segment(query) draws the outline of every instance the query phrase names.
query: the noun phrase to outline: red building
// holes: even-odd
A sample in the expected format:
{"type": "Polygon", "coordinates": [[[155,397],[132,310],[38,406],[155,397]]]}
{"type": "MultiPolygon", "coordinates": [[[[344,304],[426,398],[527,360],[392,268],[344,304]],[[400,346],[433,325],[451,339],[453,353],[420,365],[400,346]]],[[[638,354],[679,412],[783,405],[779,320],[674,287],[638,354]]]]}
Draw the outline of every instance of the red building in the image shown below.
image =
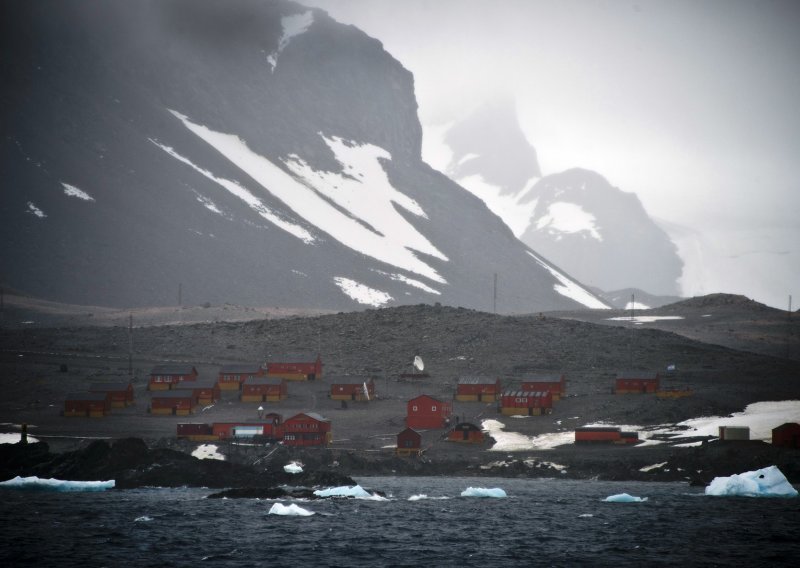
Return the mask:
{"type": "Polygon", "coordinates": [[[66,396],[63,416],[72,417],[103,417],[111,413],[111,404],[110,395],[105,392],[85,392],[83,393],[71,393],[66,396]]]}
{"type": "Polygon", "coordinates": [[[117,382],[115,383],[96,383],[89,386],[89,392],[96,393],[108,393],[110,400],[110,404],[112,408],[124,408],[134,403],[134,391],[131,382],[117,382]]]}
{"type": "Polygon", "coordinates": [[[314,380],[322,378],[322,362],[319,354],[301,353],[297,354],[275,355],[270,357],[266,364],[268,376],[284,378],[288,380],[314,380]]]}
{"type": "Polygon", "coordinates": [[[331,443],[332,439],[331,422],[318,414],[309,412],[310,413],[300,413],[286,420],[283,425],[284,434],[283,437],[283,444],[289,446],[312,446],[327,445],[331,443]]]}
{"type": "Polygon", "coordinates": [[[800,448],[800,424],[796,423],[785,423],[772,430],[772,445],[793,448],[800,448]]]}
{"type": "Polygon", "coordinates": [[[249,380],[243,384],[240,398],[242,402],[277,402],[288,398],[288,390],[285,378],[269,377],[257,377],[249,380]]]}
{"type": "Polygon", "coordinates": [[[353,377],[342,376],[331,378],[330,399],[336,400],[368,401],[374,399],[375,395],[375,386],[373,378],[369,377],[353,377]]]}
{"type": "Polygon", "coordinates": [[[203,423],[179,423],[177,426],[177,437],[188,439],[192,441],[214,441],[218,440],[218,436],[214,435],[212,425],[203,423]]]}
{"type": "Polygon", "coordinates": [[[461,422],[454,427],[448,434],[448,441],[466,443],[482,444],[485,440],[485,436],[482,430],[477,426],[471,423],[461,422]]]}
{"type": "Polygon", "coordinates": [[[397,435],[397,439],[396,454],[399,456],[417,456],[421,454],[422,450],[422,437],[420,433],[410,428],[407,428],[397,435]]]}
{"type": "Polygon", "coordinates": [[[549,414],[552,412],[553,399],[552,394],[548,391],[504,391],[501,395],[500,412],[505,415],[518,415],[531,416],[549,414]]]}
{"type": "Polygon", "coordinates": [[[638,436],[638,432],[624,432],[618,427],[592,426],[575,429],[575,443],[604,443],[627,444],[634,444],[639,442],[638,436]]]}
{"type": "Polygon", "coordinates": [[[150,374],[148,389],[152,391],[159,390],[169,390],[175,385],[183,381],[193,381],[197,379],[198,373],[195,367],[190,365],[173,364],[175,365],[161,365],[154,367],[150,374]]]}
{"type": "Polygon", "coordinates": [[[629,372],[625,373],[618,373],[616,378],[614,390],[615,394],[626,394],[655,393],[659,388],[660,378],[658,373],[629,372]]]}
{"type": "Polygon", "coordinates": [[[498,400],[501,392],[501,385],[499,379],[491,379],[487,377],[467,376],[458,378],[457,389],[455,399],[458,401],[488,401],[493,402],[498,400]]]}
{"type": "Polygon", "coordinates": [[[444,402],[427,395],[422,395],[408,401],[407,408],[406,427],[413,429],[436,429],[445,428],[449,422],[449,418],[452,413],[452,404],[449,402],[444,402]]]}
{"type": "Polygon", "coordinates": [[[193,413],[197,404],[196,398],[190,390],[171,390],[154,393],[151,398],[150,413],[158,415],[171,415],[186,416],[193,413]]]}
{"type": "Polygon", "coordinates": [[[269,413],[259,420],[247,421],[225,422],[217,422],[213,423],[212,428],[213,433],[218,439],[237,438],[261,436],[274,440],[281,440],[283,436],[282,416],[275,413],[269,413]]]}
{"type": "Polygon", "coordinates": [[[191,392],[195,398],[198,405],[205,406],[213,404],[221,399],[221,392],[217,381],[213,379],[205,380],[199,380],[179,383],[173,386],[173,390],[191,392]]]}
{"type": "Polygon", "coordinates": [[[218,379],[218,384],[221,390],[241,390],[241,385],[248,380],[252,380],[258,377],[264,376],[267,371],[257,363],[251,364],[233,364],[225,365],[220,369],[218,379]]]}
{"type": "Polygon", "coordinates": [[[524,391],[546,391],[551,393],[554,402],[560,400],[566,393],[566,382],[565,375],[547,375],[526,377],[521,384],[520,389],[524,391]]]}

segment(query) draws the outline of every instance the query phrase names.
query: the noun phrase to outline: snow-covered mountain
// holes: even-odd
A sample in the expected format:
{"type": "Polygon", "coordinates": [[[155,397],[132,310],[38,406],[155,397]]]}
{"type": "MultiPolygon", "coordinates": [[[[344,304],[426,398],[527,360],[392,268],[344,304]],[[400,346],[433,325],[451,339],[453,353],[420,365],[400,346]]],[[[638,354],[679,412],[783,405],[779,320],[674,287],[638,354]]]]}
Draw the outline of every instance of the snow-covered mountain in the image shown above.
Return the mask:
{"type": "Polygon", "coordinates": [[[682,264],[671,238],[649,216],[636,195],[614,187],[599,173],[579,168],[541,177],[536,153],[522,134],[512,100],[488,105],[446,131],[441,142],[453,153],[446,171],[456,181],[486,202],[487,206],[504,221],[523,242],[553,261],[583,282],[604,290],[613,290],[634,287],[659,295],[674,295],[678,293],[678,280],[681,276],[682,264]]]}
{"type": "Polygon", "coordinates": [[[526,246],[473,195],[421,161],[421,131],[411,75],[374,40],[356,28],[337,23],[324,12],[288,2],[249,0],[62,0],[2,3],[0,38],[5,55],[1,64],[3,193],[0,197],[1,284],[32,295],[70,303],[127,306],[175,304],[204,302],[336,309],[434,301],[487,310],[495,306],[503,313],[606,306],[599,298],[526,246]]]}

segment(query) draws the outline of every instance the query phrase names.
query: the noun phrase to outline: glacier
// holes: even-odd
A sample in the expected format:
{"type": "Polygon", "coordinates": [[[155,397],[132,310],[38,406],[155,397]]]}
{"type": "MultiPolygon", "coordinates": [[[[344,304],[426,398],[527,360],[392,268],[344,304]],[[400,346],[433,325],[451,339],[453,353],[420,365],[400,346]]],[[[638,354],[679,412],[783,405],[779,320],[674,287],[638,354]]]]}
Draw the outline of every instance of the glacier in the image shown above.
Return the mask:
{"type": "Polygon", "coordinates": [[[62,480],[51,478],[40,478],[36,476],[24,477],[17,476],[14,478],[6,481],[0,482],[0,488],[31,490],[62,492],[94,492],[103,491],[114,488],[115,484],[115,480],[101,481],[76,481],[62,480]]]}
{"type": "Polygon", "coordinates": [[[765,468],[733,475],[728,477],[715,477],[705,489],[705,494],[712,496],[776,497],[798,497],[798,492],[788,481],[777,466],[770,466],[765,468]]]}

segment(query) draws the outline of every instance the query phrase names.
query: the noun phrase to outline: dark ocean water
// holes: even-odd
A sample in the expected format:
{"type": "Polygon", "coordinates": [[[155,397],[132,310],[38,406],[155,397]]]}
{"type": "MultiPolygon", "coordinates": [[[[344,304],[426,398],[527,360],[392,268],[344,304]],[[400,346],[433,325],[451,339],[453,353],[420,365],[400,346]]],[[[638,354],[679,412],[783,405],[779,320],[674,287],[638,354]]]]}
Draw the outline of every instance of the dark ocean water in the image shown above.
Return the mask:
{"type": "Polygon", "coordinates": [[[451,566],[800,566],[800,499],[734,498],[704,497],[702,490],[679,484],[550,480],[376,477],[359,479],[363,487],[386,491],[389,501],[342,499],[295,503],[317,514],[307,517],[268,515],[274,501],[206,499],[208,489],[147,489],[90,493],[50,493],[0,489],[0,566],[451,566]],[[509,496],[504,499],[460,497],[460,492],[469,487],[503,488],[509,496]],[[602,498],[624,492],[649,499],[642,503],[603,503],[602,498]],[[429,498],[410,501],[409,497],[422,494],[429,498]]]}

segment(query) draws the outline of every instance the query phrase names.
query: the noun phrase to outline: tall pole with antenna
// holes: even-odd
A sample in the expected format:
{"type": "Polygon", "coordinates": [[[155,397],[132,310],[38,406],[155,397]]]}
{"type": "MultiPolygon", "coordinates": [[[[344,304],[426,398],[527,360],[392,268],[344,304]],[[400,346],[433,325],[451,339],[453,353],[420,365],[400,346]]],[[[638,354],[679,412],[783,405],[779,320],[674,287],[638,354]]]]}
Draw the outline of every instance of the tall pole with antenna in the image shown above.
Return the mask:
{"type": "Polygon", "coordinates": [[[129,342],[128,371],[129,377],[133,377],[132,362],[132,350],[133,346],[132,335],[132,312],[129,316],[129,342]]]}
{"type": "Polygon", "coordinates": [[[494,273],[493,297],[493,313],[497,314],[497,273],[494,273]]]}

